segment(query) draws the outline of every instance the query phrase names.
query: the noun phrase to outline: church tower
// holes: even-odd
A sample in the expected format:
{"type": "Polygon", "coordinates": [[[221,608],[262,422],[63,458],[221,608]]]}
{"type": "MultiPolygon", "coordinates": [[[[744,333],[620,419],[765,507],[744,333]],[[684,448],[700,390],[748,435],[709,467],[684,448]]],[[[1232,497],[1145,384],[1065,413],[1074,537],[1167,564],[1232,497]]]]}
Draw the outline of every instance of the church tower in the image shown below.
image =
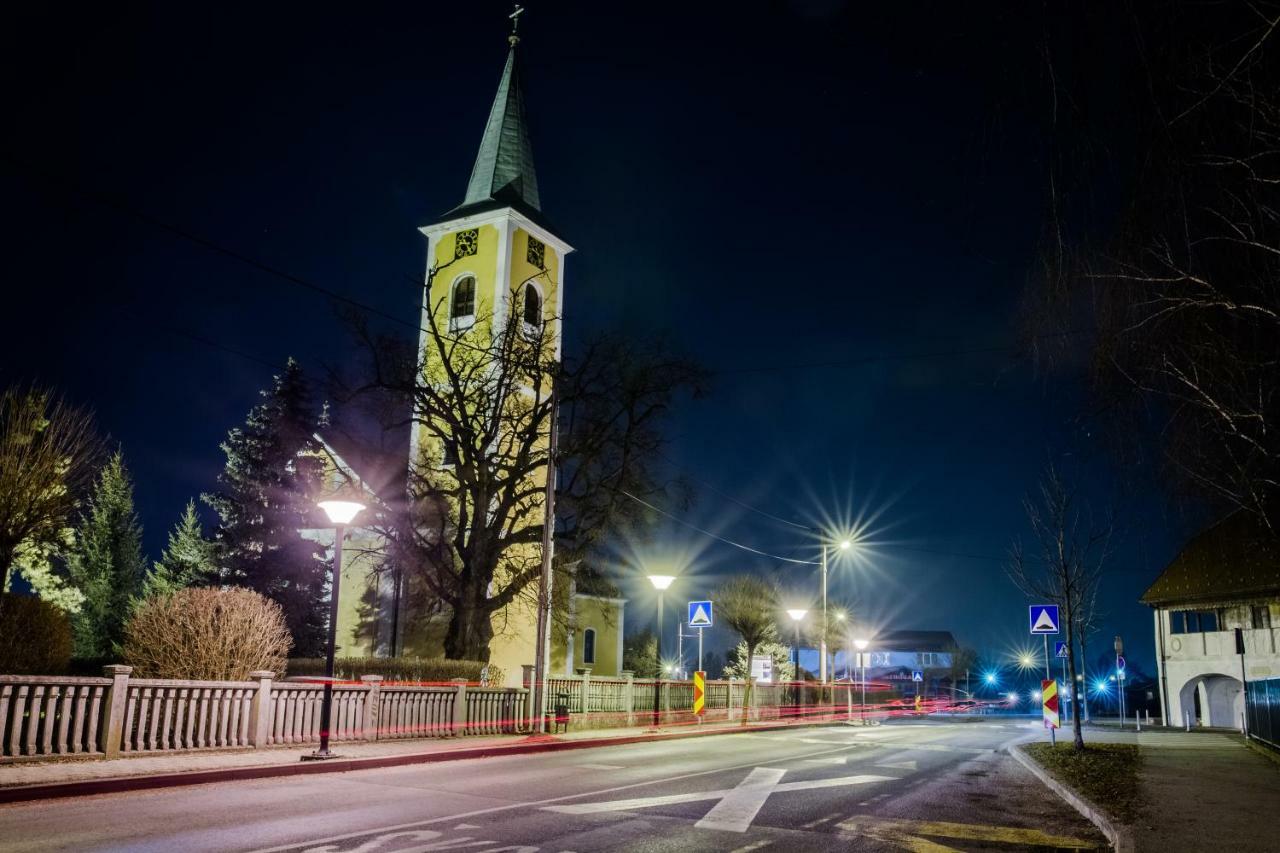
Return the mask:
{"type": "MultiPolygon", "coordinates": [[[[538,339],[541,350],[558,362],[561,356],[564,259],[574,249],[554,233],[543,215],[526,119],[517,47],[520,40],[512,30],[509,50],[461,204],[437,221],[420,229],[427,240],[427,275],[421,317],[421,383],[435,387],[446,381],[444,364],[466,359],[510,332],[538,339]]],[[[519,683],[522,665],[533,663],[536,634],[536,584],[491,616],[490,662],[501,668],[508,684],[519,683]]],[[[457,457],[461,441],[452,444],[437,420],[426,426],[419,417],[412,428],[409,465],[429,468],[448,493],[452,479],[462,500],[478,501],[477,490],[460,488],[468,460],[457,457]]],[[[492,599],[512,575],[526,571],[542,553],[532,542],[507,559],[489,589],[492,599]]],[[[525,528],[541,524],[546,505],[532,480],[519,508],[525,528]]],[[[460,521],[444,521],[443,536],[457,535],[456,523],[465,527],[475,516],[472,506],[452,507],[460,521]]],[[[549,384],[536,393],[526,387],[528,397],[549,395],[549,384]]],[[[545,437],[539,439],[541,452],[546,452],[545,437]]],[[[491,506],[502,500],[490,494],[491,506]]]]}

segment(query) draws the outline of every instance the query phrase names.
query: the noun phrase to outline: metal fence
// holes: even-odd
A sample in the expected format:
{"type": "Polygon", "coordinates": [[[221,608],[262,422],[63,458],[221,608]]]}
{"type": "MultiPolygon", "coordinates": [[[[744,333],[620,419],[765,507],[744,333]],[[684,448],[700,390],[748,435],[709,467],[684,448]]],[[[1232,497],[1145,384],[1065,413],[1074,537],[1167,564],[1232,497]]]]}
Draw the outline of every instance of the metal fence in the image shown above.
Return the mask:
{"type": "Polygon", "coordinates": [[[1276,749],[1280,749],[1280,678],[1246,682],[1246,712],[1250,737],[1259,740],[1276,749]]]}

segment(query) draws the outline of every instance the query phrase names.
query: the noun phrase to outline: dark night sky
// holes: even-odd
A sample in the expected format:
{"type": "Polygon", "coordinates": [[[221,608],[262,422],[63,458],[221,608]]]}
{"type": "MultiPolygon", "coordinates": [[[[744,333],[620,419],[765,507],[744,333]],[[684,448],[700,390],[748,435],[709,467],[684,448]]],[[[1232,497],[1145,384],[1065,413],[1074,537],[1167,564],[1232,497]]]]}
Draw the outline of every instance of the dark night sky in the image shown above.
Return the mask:
{"type": "MultiPolygon", "coordinates": [[[[1079,421],[1086,388],[1071,377],[1038,378],[1014,344],[1019,297],[1034,262],[1045,204],[1048,89],[1042,56],[1047,44],[1092,126],[1110,126],[1111,171],[1124,184],[1127,100],[1138,85],[1113,21],[1077,6],[1053,20],[1003,4],[910,5],[870,16],[860,4],[831,2],[657,6],[529,3],[521,52],[544,211],[577,250],[566,271],[568,335],[620,325],[641,336],[663,333],[718,373],[712,395],[682,409],[673,426],[672,456],[691,477],[783,518],[867,522],[867,557],[833,574],[833,599],[861,596],[881,626],[952,629],[963,642],[997,654],[1027,644],[1024,602],[997,560],[1024,528],[1019,501],[1050,459],[1080,473],[1094,496],[1110,495],[1108,461],[1079,421]]],[[[194,334],[276,364],[292,353],[317,375],[352,352],[329,301],[122,212],[135,210],[414,322],[425,259],[419,227],[460,202],[505,53],[506,3],[468,4],[369,4],[326,11],[313,4],[127,4],[84,8],[74,16],[30,11],[10,29],[7,155],[3,170],[7,320],[0,348],[0,380],[49,382],[92,408],[126,453],[153,553],[188,497],[210,488],[222,460],[216,444],[244,415],[271,369],[181,335],[194,334]]],[[[1126,500],[1127,528],[1107,586],[1098,649],[1123,632],[1139,665],[1152,662],[1149,613],[1135,600],[1173,552],[1175,532],[1154,499],[1126,500]]],[[[677,599],[701,597],[727,571],[774,568],[787,589],[814,588],[814,575],[732,549],[675,526],[636,557],[689,560],[677,599]]],[[[781,556],[814,557],[802,534],[702,489],[688,521],[781,556]]],[[[641,621],[651,599],[628,582],[641,621]]]]}

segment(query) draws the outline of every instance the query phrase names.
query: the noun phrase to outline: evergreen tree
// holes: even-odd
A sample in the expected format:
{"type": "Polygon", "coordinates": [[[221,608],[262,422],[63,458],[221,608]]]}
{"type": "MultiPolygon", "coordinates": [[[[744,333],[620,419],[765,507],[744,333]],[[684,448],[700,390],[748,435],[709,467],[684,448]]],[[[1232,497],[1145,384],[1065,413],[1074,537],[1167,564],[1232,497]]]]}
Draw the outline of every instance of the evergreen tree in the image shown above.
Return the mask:
{"type": "Polygon", "coordinates": [[[123,628],[146,579],[146,566],[142,551],[142,531],[134,509],[132,485],[121,453],[117,452],[101,470],[76,531],[75,544],[67,559],[67,568],[73,584],[85,597],[73,620],[76,656],[95,658],[110,656],[117,651],[123,639],[123,628]]]}
{"type": "Polygon", "coordinates": [[[204,539],[194,500],[190,499],[181,518],[170,533],[167,547],[147,578],[143,591],[143,598],[169,594],[179,589],[216,580],[218,572],[213,544],[204,539]]]}
{"type": "Polygon", "coordinates": [[[320,544],[303,538],[301,531],[315,526],[314,500],[320,489],[322,472],[321,446],[314,433],[325,424],[325,414],[314,409],[300,366],[291,358],[283,374],[275,377],[271,389],[261,392],[262,400],[251,410],[243,427],[232,429],[221,446],[226,458],[225,470],[219,475],[220,491],[202,497],[221,517],[215,540],[221,582],[252,588],[280,604],[294,641],[294,654],[303,657],[318,657],[324,652],[327,618],[325,605],[327,567],[320,544]]]}

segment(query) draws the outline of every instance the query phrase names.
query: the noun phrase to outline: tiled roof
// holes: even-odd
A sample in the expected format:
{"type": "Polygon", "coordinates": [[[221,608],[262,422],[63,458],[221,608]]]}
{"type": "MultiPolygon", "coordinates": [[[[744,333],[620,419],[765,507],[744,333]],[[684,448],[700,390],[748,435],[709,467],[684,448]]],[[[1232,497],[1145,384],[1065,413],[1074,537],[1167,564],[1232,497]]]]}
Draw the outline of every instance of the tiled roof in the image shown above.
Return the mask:
{"type": "Polygon", "coordinates": [[[1253,514],[1238,511],[1197,535],[1183,549],[1142,596],[1141,602],[1153,606],[1203,603],[1280,595],[1280,543],[1253,514]]]}
{"type": "Polygon", "coordinates": [[[463,206],[473,205],[495,197],[503,190],[513,193],[524,203],[535,210],[540,210],[538,189],[525,117],[523,97],[518,70],[516,49],[514,45],[510,49],[469,182],[463,206]]]}

